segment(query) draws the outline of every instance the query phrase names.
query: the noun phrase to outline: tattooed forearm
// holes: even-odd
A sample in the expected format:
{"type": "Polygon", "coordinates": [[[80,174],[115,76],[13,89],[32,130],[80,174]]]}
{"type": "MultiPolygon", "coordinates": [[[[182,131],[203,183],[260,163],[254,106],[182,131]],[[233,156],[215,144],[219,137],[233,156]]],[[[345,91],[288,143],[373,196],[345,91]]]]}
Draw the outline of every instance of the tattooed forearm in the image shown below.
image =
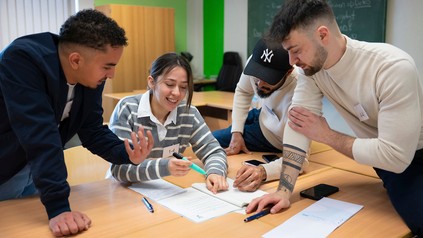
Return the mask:
{"type": "Polygon", "coordinates": [[[283,175],[285,176],[281,176],[279,183],[278,190],[277,188],[278,192],[280,190],[287,189],[291,192],[292,192],[294,188],[294,184],[292,182],[292,178],[288,175],[283,175]]]}
{"type": "Polygon", "coordinates": [[[301,167],[305,159],[306,155],[306,153],[302,150],[296,147],[295,147],[288,145],[284,145],[283,154],[283,165],[292,167],[298,170],[301,170],[301,167]]]}
{"type": "Polygon", "coordinates": [[[278,190],[288,191],[292,193],[297,178],[302,165],[306,157],[306,153],[302,150],[298,148],[291,146],[285,146],[284,144],[283,156],[282,169],[279,183],[278,190]]]}
{"type": "Polygon", "coordinates": [[[284,166],[289,166],[294,168],[300,171],[301,170],[301,166],[299,166],[284,160],[283,163],[284,166]]]}

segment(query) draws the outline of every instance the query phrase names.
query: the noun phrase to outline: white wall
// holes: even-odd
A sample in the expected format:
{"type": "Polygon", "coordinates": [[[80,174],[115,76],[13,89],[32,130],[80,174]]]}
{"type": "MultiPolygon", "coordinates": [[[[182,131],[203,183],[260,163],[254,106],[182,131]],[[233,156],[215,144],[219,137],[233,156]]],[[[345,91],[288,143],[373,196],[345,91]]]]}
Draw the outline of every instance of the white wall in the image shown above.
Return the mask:
{"type": "Polygon", "coordinates": [[[387,19],[386,42],[394,45],[402,49],[411,55],[414,59],[420,74],[420,77],[423,81],[423,33],[422,29],[423,19],[423,0],[409,0],[405,1],[401,0],[388,0],[387,19]]]}
{"type": "Polygon", "coordinates": [[[87,9],[94,9],[94,0],[75,0],[76,4],[77,4],[77,8],[78,10],[87,9]]]}
{"type": "Polygon", "coordinates": [[[187,51],[193,55],[193,59],[190,63],[193,72],[194,78],[204,78],[204,65],[203,67],[204,59],[204,50],[203,18],[203,0],[187,0],[187,51]]]}
{"type": "Polygon", "coordinates": [[[225,0],[224,7],[224,52],[231,51],[239,52],[241,58],[244,65],[248,57],[247,54],[247,40],[248,10],[248,0],[225,0]]]}
{"type": "Polygon", "coordinates": [[[41,32],[47,32],[58,33],[61,25],[69,16],[75,12],[75,4],[74,0],[34,0],[30,1],[24,0],[0,0],[0,51],[15,39],[21,36],[41,32]]]}

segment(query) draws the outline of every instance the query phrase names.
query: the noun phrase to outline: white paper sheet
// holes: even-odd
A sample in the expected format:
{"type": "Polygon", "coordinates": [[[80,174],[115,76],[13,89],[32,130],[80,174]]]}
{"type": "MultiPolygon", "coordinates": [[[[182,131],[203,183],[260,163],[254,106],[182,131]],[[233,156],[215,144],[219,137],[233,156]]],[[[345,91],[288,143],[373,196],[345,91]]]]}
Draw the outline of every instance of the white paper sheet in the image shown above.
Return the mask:
{"type": "Polygon", "coordinates": [[[158,180],[154,180],[137,183],[133,183],[129,188],[157,202],[158,201],[162,199],[170,197],[175,195],[178,194],[186,192],[186,190],[167,181],[162,179],[156,179],[158,180]]]}
{"type": "Polygon", "coordinates": [[[212,193],[206,188],[205,183],[197,183],[195,188],[192,187],[183,189],[162,179],[132,184],[129,188],[153,200],[179,214],[197,223],[235,211],[240,213],[245,214],[245,208],[242,207],[242,204],[248,203],[254,198],[267,193],[259,189],[253,193],[239,191],[233,187],[233,180],[228,178],[229,190],[219,192],[217,196],[212,193]],[[224,199],[218,198],[220,193],[225,197],[238,197],[241,201],[238,206],[230,203],[224,199]]]}
{"type": "Polygon", "coordinates": [[[187,218],[197,223],[235,211],[241,208],[211,196],[196,189],[192,188],[187,188],[185,193],[178,194],[174,196],[158,201],[158,203],[187,218]]]}
{"type": "Polygon", "coordinates": [[[214,194],[210,191],[207,188],[205,183],[196,183],[192,184],[192,187],[210,195],[230,203],[237,206],[241,208],[248,205],[253,199],[261,196],[267,194],[267,192],[261,190],[257,190],[253,192],[243,192],[233,187],[233,184],[234,180],[229,178],[227,178],[227,180],[229,187],[227,191],[221,191],[216,194],[214,194]]]}
{"type": "Polygon", "coordinates": [[[262,236],[264,238],[278,238],[282,237],[287,238],[299,238],[308,237],[315,238],[326,237],[334,230],[346,221],[361,209],[364,206],[328,198],[323,198],[313,204],[262,236]]]}

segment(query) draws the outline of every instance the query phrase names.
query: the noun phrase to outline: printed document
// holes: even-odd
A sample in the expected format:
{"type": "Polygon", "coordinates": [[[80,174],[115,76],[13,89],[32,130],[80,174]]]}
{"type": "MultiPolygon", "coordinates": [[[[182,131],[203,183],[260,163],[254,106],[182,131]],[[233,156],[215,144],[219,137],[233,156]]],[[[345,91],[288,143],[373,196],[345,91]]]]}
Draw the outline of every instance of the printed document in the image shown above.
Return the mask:
{"type": "Polygon", "coordinates": [[[189,188],[183,189],[162,179],[134,184],[128,188],[144,195],[160,204],[185,217],[195,222],[202,222],[231,212],[244,210],[246,205],[253,199],[267,193],[261,190],[253,192],[242,192],[233,187],[233,180],[228,178],[227,181],[229,185],[228,191],[222,191],[214,194],[207,189],[205,183],[195,183],[189,188]]]}
{"type": "Polygon", "coordinates": [[[325,197],[316,202],[303,210],[280,225],[263,235],[263,238],[278,238],[282,237],[287,238],[297,238],[310,237],[315,238],[326,237],[333,231],[356,213],[364,207],[364,206],[328,198],[325,197]]]}
{"type": "Polygon", "coordinates": [[[196,183],[192,184],[192,187],[217,198],[237,206],[240,208],[247,206],[252,199],[262,196],[268,193],[261,190],[257,190],[253,192],[244,192],[237,189],[233,187],[233,184],[234,180],[228,178],[227,181],[229,186],[228,191],[223,191],[216,194],[214,194],[210,191],[207,188],[205,183],[196,183]]]}
{"type": "Polygon", "coordinates": [[[137,183],[133,183],[129,188],[155,201],[159,201],[159,200],[173,196],[177,194],[186,192],[186,190],[167,181],[162,179],[158,179],[156,180],[145,181],[143,182],[137,183]]]}

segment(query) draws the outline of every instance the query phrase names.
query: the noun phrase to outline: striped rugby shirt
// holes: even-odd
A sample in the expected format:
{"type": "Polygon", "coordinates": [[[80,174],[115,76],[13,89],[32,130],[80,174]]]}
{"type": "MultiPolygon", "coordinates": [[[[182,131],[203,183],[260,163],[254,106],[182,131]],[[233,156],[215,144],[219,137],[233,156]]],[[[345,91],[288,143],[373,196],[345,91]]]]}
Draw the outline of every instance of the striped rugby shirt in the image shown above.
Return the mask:
{"type": "Polygon", "coordinates": [[[213,136],[200,113],[196,107],[192,106],[187,110],[185,101],[172,111],[163,125],[152,115],[149,96],[151,91],[147,91],[146,93],[127,97],[121,99],[115,108],[111,116],[109,127],[121,140],[127,139],[131,142],[130,132],[137,132],[141,124],[145,130],[151,130],[154,140],[154,146],[151,152],[145,161],[138,165],[126,164],[118,165],[112,164],[111,171],[113,177],[122,182],[137,182],[158,179],[170,175],[168,168],[169,159],[163,158],[163,149],[170,146],[179,145],[179,153],[183,153],[187,147],[192,146],[192,150],[205,166],[205,170],[208,174],[218,174],[226,177],[227,173],[227,160],[226,153],[213,136]]]}

